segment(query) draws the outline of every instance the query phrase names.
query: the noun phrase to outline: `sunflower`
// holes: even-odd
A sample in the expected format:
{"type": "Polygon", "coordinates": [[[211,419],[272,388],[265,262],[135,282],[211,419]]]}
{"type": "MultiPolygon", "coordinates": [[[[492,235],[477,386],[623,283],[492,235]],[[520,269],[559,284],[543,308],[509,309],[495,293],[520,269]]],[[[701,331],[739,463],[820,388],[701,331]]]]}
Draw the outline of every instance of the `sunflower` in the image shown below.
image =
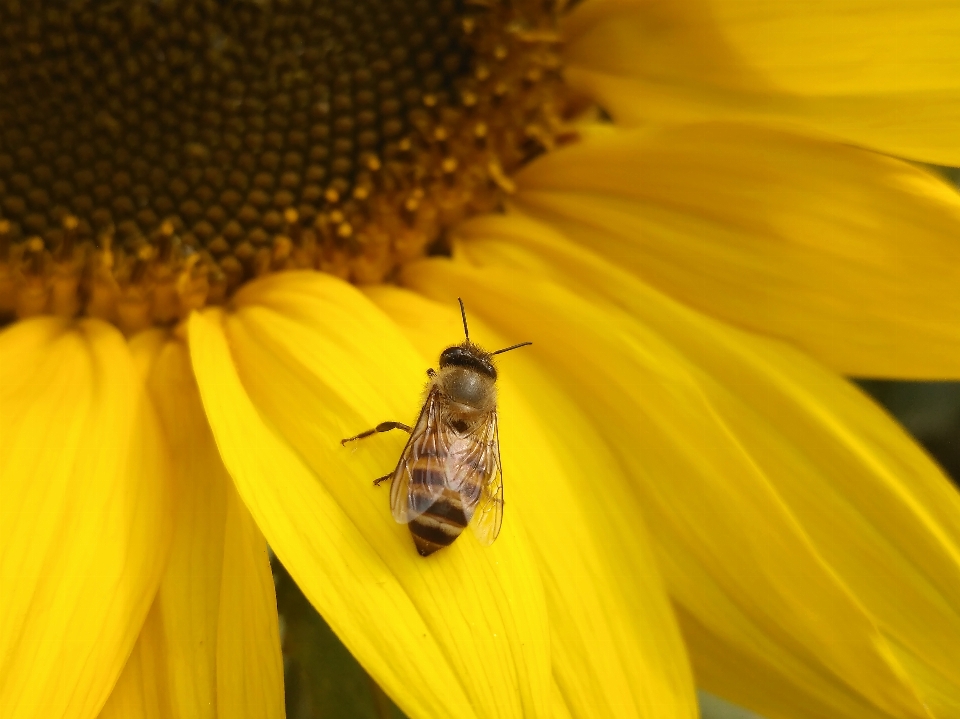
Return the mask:
{"type": "Polygon", "coordinates": [[[11,717],[282,716],[284,685],[268,544],[352,654],[410,717],[695,717],[695,685],[772,717],[952,718],[960,714],[960,497],[920,447],[842,375],[928,379],[960,376],[960,195],[914,161],[960,166],[960,10],[955,3],[843,1],[797,4],[729,0],[585,1],[566,8],[543,0],[29,3],[0,5],[0,340],[0,707],[11,717]],[[385,420],[410,421],[427,367],[461,336],[458,295],[469,310],[472,338],[489,348],[530,340],[535,347],[501,357],[500,422],[507,512],[500,538],[487,548],[466,537],[425,560],[390,516],[385,491],[369,484],[397,461],[403,438],[386,435],[346,449],[338,441],[385,420]]]}

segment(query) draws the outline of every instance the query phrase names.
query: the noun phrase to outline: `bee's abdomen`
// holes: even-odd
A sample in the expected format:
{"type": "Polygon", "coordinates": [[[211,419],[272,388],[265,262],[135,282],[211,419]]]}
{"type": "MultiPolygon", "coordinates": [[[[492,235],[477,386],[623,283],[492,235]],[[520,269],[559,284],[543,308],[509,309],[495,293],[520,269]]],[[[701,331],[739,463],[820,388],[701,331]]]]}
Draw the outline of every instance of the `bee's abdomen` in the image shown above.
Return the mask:
{"type": "Polygon", "coordinates": [[[438,550],[451,544],[462,532],[468,523],[459,494],[448,488],[444,488],[443,493],[421,514],[409,522],[409,528],[418,552],[422,556],[428,556],[438,550]]]}

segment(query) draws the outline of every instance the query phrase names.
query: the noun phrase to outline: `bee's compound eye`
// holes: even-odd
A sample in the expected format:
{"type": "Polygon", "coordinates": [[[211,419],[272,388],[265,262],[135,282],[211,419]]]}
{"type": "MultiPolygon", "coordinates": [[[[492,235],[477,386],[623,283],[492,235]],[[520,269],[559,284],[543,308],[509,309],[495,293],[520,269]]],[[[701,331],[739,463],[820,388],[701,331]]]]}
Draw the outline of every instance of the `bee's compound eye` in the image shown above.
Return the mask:
{"type": "Polygon", "coordinates": [[[469,345],[460,345],[447,348],[440,355],[439,364],[441,368],[453,366],[471,369],[495,380],[497,375],[495,368],[485,352],[469,345]]]}
{"type": "Polygon", "coordinates": [[[445,349],[441,354],[439,360],[439,364],[441,368],[451,364],[456,365],[461,363],[457,361],[463,356],[463,350],[457,346],[453,346],[445,349]]]}

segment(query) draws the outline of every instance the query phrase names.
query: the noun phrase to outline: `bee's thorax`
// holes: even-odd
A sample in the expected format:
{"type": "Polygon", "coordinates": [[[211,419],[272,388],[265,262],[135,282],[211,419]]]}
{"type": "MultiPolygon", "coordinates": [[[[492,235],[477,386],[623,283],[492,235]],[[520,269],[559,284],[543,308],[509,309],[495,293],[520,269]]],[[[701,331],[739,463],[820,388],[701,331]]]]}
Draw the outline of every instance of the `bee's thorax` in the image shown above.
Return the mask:
{"type": "Polygon", "coordinates": [[[435,380],[444,397],[449,400],[448,409],[450,413],[469,423],[475,418],[496,408],[496,387],[493,379],[470,368],[449,366],[441,369],[435,380]]]}

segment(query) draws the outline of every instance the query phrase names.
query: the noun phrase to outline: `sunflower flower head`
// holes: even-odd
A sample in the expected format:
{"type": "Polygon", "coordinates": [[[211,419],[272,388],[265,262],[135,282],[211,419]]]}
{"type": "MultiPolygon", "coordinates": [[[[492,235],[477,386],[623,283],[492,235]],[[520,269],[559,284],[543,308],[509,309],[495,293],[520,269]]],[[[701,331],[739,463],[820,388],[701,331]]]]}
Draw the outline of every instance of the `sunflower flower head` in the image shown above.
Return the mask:
{"type": "MultiPolygon", "coordinates": [[[[960,193],[918,162],[960,165],[960,9],[946,2],[835,0],[802,4],[728,0],[171,0],[0,2],[0,708],[18,717],[283,717],[282,644],[305,645],[280,626],[267,546],[360,664],[409,717],[692,719],[697,686],[780,719],[950,719],[960,715],[960,497],[928,455],[840,375],[927,379],[960,377],[960,193]],[[535,346],[502,358],[495,411],[480,404],[503,456],[503,524],[419,556],[389,489],[370,486],[375,477],[396,476],[427,368],[464,337],[456,297],[470,312],[470,341],[485,347],[535,346]]],[[[424,475],[455,499],[457,467],[424,475]]]]}
{"type": "Polygon", "coordinates": [[[0,117],[0,213],[0,315],[10,319],[44,314],[93,316],[115,323],[127,333],[180,320],[192,310],[226,301],[246,281],[280,269],[316,269],[357,283],[376,283],[393,276],[404,261],[450,248],[444,232],[464,217],[495,209],[515,187],[509,176],[534,156],[556,145],[566,131],[563,117],[570,95],[560,79],[558,12],[550,3],[371,2],[359,3],[250,3],[138,2],[115,5],[7,3],[3,10],[0,117]]]}

